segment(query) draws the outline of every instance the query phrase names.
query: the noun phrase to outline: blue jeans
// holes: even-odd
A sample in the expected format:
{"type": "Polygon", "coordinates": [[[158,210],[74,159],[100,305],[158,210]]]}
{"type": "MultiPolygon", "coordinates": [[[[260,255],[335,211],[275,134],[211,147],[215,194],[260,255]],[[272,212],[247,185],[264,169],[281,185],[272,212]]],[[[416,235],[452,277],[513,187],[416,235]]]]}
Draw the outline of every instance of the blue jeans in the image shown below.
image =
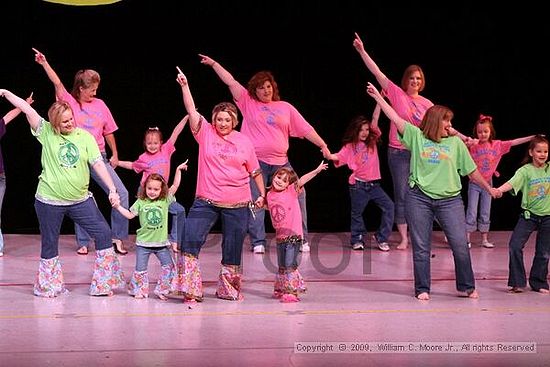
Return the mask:
{"type": "Polygon", "coordinates": [[[150,255],[153,254],[158,258],[162,266],[173,264],[173,262],[170,251],[168,247],[150,247],[136,246],[136,268],[135,270],[139,272],[146,271],[148,267],[148,263],[150,255]]]}
{"type": "Polygon", "coordinates": [[[298,260],[297,260],[301,243],[301,242],[287,242],[281,243],[276,245],[277,251],[277,255],[278,265],[279,269],[291,270],[297,269],[298,265],[298,260]]]}
{"type": "Polygon", "coordinates": [[[454,197],[442,199],[433,199],[424,194],[418,187],[413,187],[408,192],[406,199],[406,217],[409,227],[413,250],[413,261],[416,296],[424,292],[429,293],[431,280],[430,269],[432,231],[434,218],[437,219],[445,234],[452,251],[455,267],[456,287],[459,292],[469,292],[475,290],[475,280],[471,262],[470,254],[467,243],[464,206],[460,194],[454,197]]]}
{"type": "Polygon", "coordinates": [[[200,199],[195,199],[186,219],[185,232],[185,239],[183,243],[183,252],[198,257],[200,251],[206,240],[208,233],[217,220],[221,217],[222,231],[222,265],[241,265],[242,248],[245,236],[249,212],[248,207],[238,208],[223,208],[215,206],[204,200],[200,199]]]}
{"type": "Polygon", "coordinates": [[[403,224],[407,223],[405,213],[405,199],[409,188],[408,181],[410,173],[410,164],[411,154],[409,150],[403,149],[398,149],[389,147],[387,153],[389,169],[392,177],[393,187],[393,198],[395,210],[394,217],[395,224],[403,224]]]}
{"type": "MultiPolygon", "coordinates": [[[[128,238],[129,228],[129,224],[128,219],[115,209],[111,208],[111,223],[112,231],[111,238],[114,239],[124,240],[128,238]]],[[[120,205],[125,208],[129,208],[129,197],[128,192],[121,180],[106,158],[106,153],[102,153],[104,162],[116,188],[118,194],[120,198],[120,205]]],[[[90,241],[90,236],[82,227],[75,223],[75,231],[78,248],[89,245],[90,241]]],[[[91,178],[102,188],[105,193],[109,194],[109,187],[102,181],[93,168],[90,167],[91,178]]]]}
{"type": "MultiPolygon", "coordinates": [[[[265,209],[262,208],[255,211],[255,220],[251,213],[249,217],[248,231],[251,239],[251,244],[252,248],[261,245],[266,246],[265,219],[265,209]]],[[[265,187],[269,186],[276,171],[281,167],[288,167],[292,168],[289,162],[288,162],[283,165],[271,165],[261,161],[259,161],[265,187]]],[[[305,243],[307,241],[308,232],[307,223],[306,195],[305,188],[304,187],[298,197],[302,219],[303,238],[305,243]]],[[[259,190],[253,178],[251,178],[250,183],[252,196],[252,200],[255,200],[260,194],[259,190]]]]}
{"type": "Polygon", "coordinates": [[[3,252],[4,248],[4,241],[1,229],[1,214],[4,196],[6,188],[6,180],[5,173],[0,173],[0,252],[3,252]]]}
{"type": "MultiPolygon", "coordinates": [[[[485,233],[489,232],[490,224],[490,215],[492,198],[488,192],[474,182],[470,181],[468,188],[468,203],[466,217],[466,229],[468,233],[474,232],[479,229],[480,232],[485,233]],[[479,214],[478,211],[478,205],[479,207],[479,214]]],[[[492,179],[488,182],[492,187],[492,179]]]]}
{"type": "Polygon", "coordinates": [[[550,216],[538,216],[531,213],[526,217],[526,212],[522,212],[512,234],[509,244],[509,271],[508,286],[513,287],[526,287],[526,275],[523,257],[523,250],[532,232],[537,231],[535,249],[535,253],[530,272],[529,281],[530,287],[537,292],[541,289],[549,289],[549,285],[547,280],[550,248],[550,216]]]}
{"type": "Polygon", "coordinates": [[[61,226],[65,215],[69,216],[73,221],[81,226],[85,231],[91,235],[95,242],[95,246],[96,250],[101,250],[112,247],[111,238],[111,231],[105,219],[99,210],[94,200],[90,197],[85,201],[77,204],[62,206],[46,204],[35,199],[35,209],[39,223],[41,238],[41,259],[49,259],[58,256],[58,244],[61,226]]]}
{"type": "Polygon", "coordinates": [[[186,216],[185,209],[182,205],[177,202],[173,202],[169,205],[169,209],[168,211],[171,217],[171,227],[169,235],[169,242],[178,242],[178,248],[181,249],[181,245],[183,242],[185,230],[185,218],[186,216]]]}
{"type": "Polygon", "coordinates": [[[381,209],[382,215],[379,228],[376,233],[377,242],[387,242],[391,233],[393,225],[394,210],[394,206],[393,202],[377,181],[371,182],[356,181],[355,185],[350,185],[349,189],[351,204],[351,238],[350,242],[352,245],[356,243],[364,243],[363,237],[366,232],[365,222],[364,224],[363,214],[370,200],[373,200],[376,205],[381,209]]]}

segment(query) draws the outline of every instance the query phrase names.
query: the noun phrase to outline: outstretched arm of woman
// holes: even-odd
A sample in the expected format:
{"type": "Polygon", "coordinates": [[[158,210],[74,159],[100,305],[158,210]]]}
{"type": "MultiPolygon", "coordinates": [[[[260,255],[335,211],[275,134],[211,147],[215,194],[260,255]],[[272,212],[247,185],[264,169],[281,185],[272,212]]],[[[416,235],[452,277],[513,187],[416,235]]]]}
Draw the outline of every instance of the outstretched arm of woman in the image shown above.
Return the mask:
{"type": "Polygon", "coordinates": [[[189,121],[190,127],[193,133],[197,133],[200,127],[199,123],[200,119],[200,116],[196,109],[195,105],[189,86],[188,81],[186,77],[181,70],[177,66],[178,73],[177,77],[177,81],[181,87],[184,105],[189,116],[189,121]]]}
{"type": "Polygon", "coordinates": [[[327,145],[323,139],[318,134],[315,129],[312,129],[306,136],[305,134],[305,138],[320,148],[323,155],[323,157],[328,159],[328,157],[331,153],[327,145]]]}
{"type": "Polygon", "coordinates": [[[502,195],[502,191],[499,190],[490,186],[489,184],[483,177],[477,168],[475,170],[468,175],[470,179],[480,186],[484,188],[493,198],[500,198],[502,195]]]}
{"type": "Polygon", "coordinates": [[[54,84],[56,96],[59,97],[66,93],[66,88],[65,88],[57,74],[50,65],[46,59],[45,55],[38,50],[34,48],[31,49],[35,52],[35,61],[43,67],[50,81],[54,84]]]}
{"type": "Polygon", "coordinates": [[[108,197],[111,204],[115,208],[117,204],[120,204],[120,198],[116,190],[116,187],[102,159],[95,161],[92,167],[106,186],[109,188],[109,193],[108,197]]]}
{"type": "MultiPolygon", "coordinates": [[[[11,110],[3,117],[5,125],[9,123],[21,113],[21,111],[19,108],[15,108],[11,110]]],[[[31,92],[30,96],[26,98],[26,102],[30,105],[34,102],[33,96],[33,92],[31,92]]]]}
{"type": "Polygon", "coordinates": [[[369,70],[375,77],[383,90],[387,89],[388,84],[389,80],[382,72],[374,61],[368,54],[365,50],[363,43],[357,32],[355,34],[355,38],[353,42],[353,45],[361,57],[366,66],[369,70]]]}
{"type": "Polygon", "coordinates": [[[207,55],[199,54],[201,58],[201,63],[208,66],[211,66],[220,79],[228,86],[232,95],[234,100],[237,101],[240,99],[243,88],[241,84],[235,80],[231,73],[228,71],[219,63],[208,56],[207,55]]]}
{"type": "Polygon", "coordinates": [[[396,126],[400,134],[403,134],[405,129],[405,124],[409,122],[400,117],[397,113],[388,103],[382,96],[379,91],[375,88],[373,84],[369,82],[367,88],[367,92],[380,106],[382,110],[386,115],[396,126]]]}
{"type": "Polygon", "coordinates": [[[35,132],[39,126],[40,122],[42,118],[35,109],[31,107],[29,103],[16,95],[9,91],[4,89],[0,89],[0,96],[5,98],[15,107],[21,110],[26,116],[30,126],[35,132]]]}

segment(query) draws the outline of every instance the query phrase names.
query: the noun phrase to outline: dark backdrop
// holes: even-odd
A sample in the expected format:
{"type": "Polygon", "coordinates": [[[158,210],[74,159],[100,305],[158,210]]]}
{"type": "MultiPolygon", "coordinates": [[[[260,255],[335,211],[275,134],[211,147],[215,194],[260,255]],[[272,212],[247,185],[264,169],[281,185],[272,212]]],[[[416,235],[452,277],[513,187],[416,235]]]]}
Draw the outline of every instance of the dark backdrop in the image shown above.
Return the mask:
{"type": "MultiPolygon", "coordinates": [[[[135,160],[142,151],[143,131],[150,126],[159,126],[167,139],[175,125],[185,113],[179,86],[175,81],[177,64],[187,74],[198,109],[208,117],[214,104],[231,98],[228,90],[210,68],[200,64],[197,53],[205,53],[220,62],[244,85],[255,71],[266,69],[274,72],[283,98],[298,108],[334,151],[339,150],[341,136],[350,119],[357,114],[371,115],[373,104],[365,92],[366,81],[375,81],[352,46],[354,32],[360,32],[367,50],[388,77],[398,83],[405,67],[413,63],[421,65],[425,71],[427,86],[423,94],[435,103],[449,106],[455,112],[454,127],[469,135],[479,112],[493,116],[498,139],[511,139],[531,134],[547,132],[546,90],[549,82],[545,54],[549,34],[547,17],[541,6],[523,2],[507,7],[464,2],[431,6],[414,3],[386,5],[368,1],[339,1],[329,5],[315,1],[240,2],[230,1],[127,1],[100,7],[72,7],[36,1],[5,1],[0,6],[2,17],[1,32],[2,48],[0,86],[24,97],[34,90],[35,107],[44,117],[54,98],[54,89],[40,65],[34,62],[33,46],[43,52],[69,90],[76,70],[89,67],[98,71],[102,78],[98,96],[107,102],[119,126],[116,136],[120,160],[135,160]]],[[[2,142],[8,185],[3,209],[2,226],[5,233],[39,233],[33,205],[40,164],[40,146],[30,133],[25,119],[20,117],[11,123],[2,142]]],[[[348,170],[331,168],[306,185],[310,231],[348,231],[349,224],[348,170]]],[[[192,202],[195,188],[197,146],[187,128],[179,138],[172,161],[173,167],[186,158],[190,158],[190,170],[184,177],[177,198],[188,209],[192,202]]],[[[291,163],[301,175],[317,166],[322,157],[315,146],[307,141],[292,138],[289,154],[291,163]]],[[[493,230],[511,230],[519,212],[519,199],[508,195],[492,203],[493,230]]],[[[513,148],[502,160],[495,186],[509,178],[518,167],[526,149],[526,145],[513,148]]],[[[139,182],[138,174],[119,168],[118,172],[133,197],[139,182]]],[[[380,151],[384,187],[391,196],[391,181],[386,162],[386,150],[383,144],[380,151]]],[[[378,224],[379,211],[373,205],[366,212],[370,230],[378,224]]],[[[92,183],[92,188],[104,213],[109,213],[106,196],[92,183]]],[[[387,143],[388,120],[383,118],[380,123],[387,143]]],[[[3,100],[0,110],[3,115],[12,106],[3,100]]],[[[63,231],[73,231],[67,222],[63,231]]],[[[136,229],[137,221],[132,221],[131,229],[136,229]]]]}

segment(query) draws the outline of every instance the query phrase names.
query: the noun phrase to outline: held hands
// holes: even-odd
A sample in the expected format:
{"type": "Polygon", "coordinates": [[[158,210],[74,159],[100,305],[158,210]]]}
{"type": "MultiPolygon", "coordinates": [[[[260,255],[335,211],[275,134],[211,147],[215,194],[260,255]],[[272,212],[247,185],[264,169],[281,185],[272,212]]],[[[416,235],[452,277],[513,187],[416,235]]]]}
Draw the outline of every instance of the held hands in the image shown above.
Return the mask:
{"type": "Polygon", "coordinates": [[[108,197],[111,204],[113,208],[117,208],[120,204],[120,198],[117,192],[115,191],[110,191],[108,197]]]}
{"type": "Polygon", "coordinates": [[[331,153],[327,145],[324,145],[321,149],[322,154],[325,159],[330,159],[328,158],[331,154],[331,153]]]}
{"type": "Polygon", "coordinates": [[[258,208],[263,208],[263,207],[265,204],[265,197],[263,196],[259,196],[254,203],[254,206],[258,208]]]}
{"type": "Polygon", "coordinates": [[[201,57],[201,63],[208,66],[214,66],[215,63],[216,65],[216,61],[213,60],[213,59],[206,55],[201,54],[197,54],[201,57]]]}
{"type": "Polygon", "coordinates": [[[35,62],[36,62],[41,65],[43,65],[48,62],[47,61],[45,55],[35,48],[32,48],[32,49],[35,53],[35,62]]]}
{"type": "Polygon", "coordinates": [[[490,194],[494,199],[501,198],[503,194],[502,191],[496,188],[491,187],[490,190],[490,194]]]}

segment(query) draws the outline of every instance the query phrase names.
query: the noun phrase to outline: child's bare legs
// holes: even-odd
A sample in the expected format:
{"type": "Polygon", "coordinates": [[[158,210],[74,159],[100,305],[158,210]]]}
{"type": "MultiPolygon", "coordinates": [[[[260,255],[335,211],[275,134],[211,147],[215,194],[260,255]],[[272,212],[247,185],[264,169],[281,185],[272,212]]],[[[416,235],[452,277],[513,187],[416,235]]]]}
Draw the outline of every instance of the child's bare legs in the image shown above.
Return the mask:
{"type": "Polygon", "coordinates": [[[399,233],[401,237],[401,241],[396,248],[400,250],[404,250],[408,248],[408,236],[407,231],[408,227],[406,222],[401,224],[397,224],[397,228],[399,233]]]}

